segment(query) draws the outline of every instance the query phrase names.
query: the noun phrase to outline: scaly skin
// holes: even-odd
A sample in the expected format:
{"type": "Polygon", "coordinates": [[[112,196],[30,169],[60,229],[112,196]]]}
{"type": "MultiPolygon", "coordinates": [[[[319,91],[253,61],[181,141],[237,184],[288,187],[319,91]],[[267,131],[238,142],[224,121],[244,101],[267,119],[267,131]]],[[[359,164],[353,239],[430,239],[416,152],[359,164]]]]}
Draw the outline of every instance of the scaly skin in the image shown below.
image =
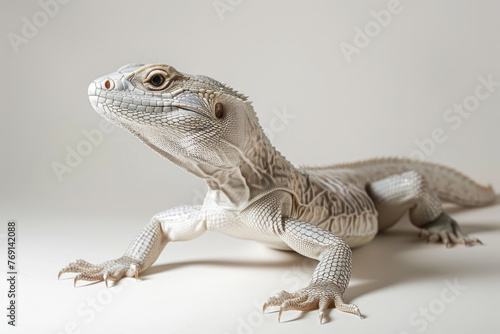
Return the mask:
{"type": "Polygon", "coordinates": [[[116,281],[125,276],[136,277],[153,264],[168,242],[194,239],[206,230],[218,231],[237,238],[255,240],[280,249],[290,249],[319,261],[308,286],[295,292],[283,291],[265,301],[264,312],[268,306],[280,306],[279,320],[283,311],[319,309],[320,323],[328,306],[333,305],[340,310],[362,316],[357,306],[345,303],[342,296],[350,281],[352,256],[350,248],[364,245],[374,238],[378,230],[393,226],[407,210],[413,224],[421,229],[421,235],[432,241],[441,241],[449,246],[459,243],[470,245],[481,242],[463,234],[454,220],[444,213],[439,199],[466,205],[487,205],[496,199],[491,188],[481,186],[459,173],[438,165],[403,159],[381,159],[335,166],[295,168],[272,146],[260,127],[256,114],[247,98],[225,85],[208,77],[181,73],[167,64],[130,64],[113,73],[95,80],[88,88],[90,101],[96,111],[108,120],[130,132],[155,151],[183,169],[205,180],[209,189],[203,205],[174,208],[154,216],[134,240],[121,258],[96,265],[80,260],[74,261],[60,271],[59,275],[68,272],[78,273],[74,281],[116,281]]]}

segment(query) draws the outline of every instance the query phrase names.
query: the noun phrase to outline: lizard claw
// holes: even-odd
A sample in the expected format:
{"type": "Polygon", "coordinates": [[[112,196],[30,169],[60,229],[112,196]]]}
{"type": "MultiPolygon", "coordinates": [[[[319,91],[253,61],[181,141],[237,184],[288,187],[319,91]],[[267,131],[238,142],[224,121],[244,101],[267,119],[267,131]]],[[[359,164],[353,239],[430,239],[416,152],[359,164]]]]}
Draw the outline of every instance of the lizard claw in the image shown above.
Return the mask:
{"type": "Polygon", "coordinates": [[[266,310],[269,305],[267,302],[268,301],[266,301],[263,306],[262,312],[265,313],[266,310]]]}
{"type": "Polygon", "coordinates": [[[282,308],[284,307],[280,307],[279,313],[278,316],[278,323],[282,322],[281,321],[281,317],[284,309],[282,308]]]}

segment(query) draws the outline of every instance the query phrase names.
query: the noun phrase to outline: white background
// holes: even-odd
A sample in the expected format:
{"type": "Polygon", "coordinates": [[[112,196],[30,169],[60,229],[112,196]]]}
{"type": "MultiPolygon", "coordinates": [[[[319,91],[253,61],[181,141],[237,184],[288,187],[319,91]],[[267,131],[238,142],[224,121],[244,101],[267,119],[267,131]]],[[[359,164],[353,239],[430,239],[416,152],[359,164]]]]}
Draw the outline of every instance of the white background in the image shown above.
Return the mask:
{"type": "MultiPolygon", "coordinates": [[[[285,324],[277,325],[277,313],[261,315],[259,307],[270,294],[281,289],[295,289],[307,284],[313,265],[294,254],[272,251],[259,245],[209,233],[189,243],[170,245],[139,283],[127,278],[108,292],[102,283],[74,289],[71,280],[56,281],[58,269],[77,257],[97,263],[121,255],[132,238],[153,214],[179,204],[201,203],[203,183],[164,160],[120,128],[108,133],[73,170],[58,177],[53,168],[54,161],[65,165],[68,149],[75,149],[86,139],[82,131],[98,129],[101,121],[88,102],[87,87],[91,81],[128,63],[165,62],[181,71],[211,76],[250,96],[263,127],[271,130],[273,143],[293,164],[317,165],[386,156],[408,156],[439,127],[446,137],[425,155],[425,160],[449,165],[484,183],[500,189],[500,134],[500,86],[455,129],[443,119],[447,109],[474,95],[480,76],[500,83],[500,3],[492,1],[401,0],[397,15],[348,61],[340,49],[343,42],[354,46],[355,31],[375,22],[371,12],[386,9],[390,1],[214,1],[72,1],[59,7],[23,44],[12,46],[12,33],[22,36],[24,20],[44,19],[38,2],[3,1],[0,6],[2,58],[0,156],[0,220],[16,219],[19,223],[19,325],[12,333],[98,333],[106,331],[132,333],[145,329],[165,333],[238,333],[349,332],[417,333],[424,327],[420,308],[446,306],[426,321],[424,333],[493,331],[498,297],[500,222],[498,206],[466,211],[450,208],[465,231],[484,240],[484,247],[446,249],[441,245],[427,245],[417,240],[417,231],[405,222],[354,253],[353,279],[345,298],[357,304],[367,317],[362,321],[332,309],[328,323],[319,327],[316,312],[284,314],[285,324]],[[455,281],[466,287],[452,303],[439,302],[446,280],[455,281]],[[92,318],[90,302],[94,297],[98,304],[92,318]],[[419,326],[409,320],[416,311],[419,326]],[[283,121],[284,112],[293,116],[283,121]]],[[[0,294],[5,305],[6,287],[3,279],[0,294]]],[[[2,237],[2,260],[6,248],[2,237]]]]}

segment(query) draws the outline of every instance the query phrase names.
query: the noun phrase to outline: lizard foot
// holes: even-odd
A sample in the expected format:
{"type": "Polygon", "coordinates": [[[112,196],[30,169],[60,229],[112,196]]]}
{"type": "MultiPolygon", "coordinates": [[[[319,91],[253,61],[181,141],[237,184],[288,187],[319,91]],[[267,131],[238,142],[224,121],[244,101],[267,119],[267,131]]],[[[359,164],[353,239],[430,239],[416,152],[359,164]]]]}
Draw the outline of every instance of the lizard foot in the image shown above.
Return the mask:
{"type": "Polygon", "coordinates": [[[421,226],[420,237],[432,242],[438,242],[440,241],[446,245],[446,247],[451,247],[457,244],[463,244],[466,246],[471,246],[475,244],[484,244],[479,239],[465,235],[461,230],[459,226],[455,220],[443,212],[436,220],[421,226]]]}
{"type": "Polygon", "coordinates": [[[343,301],[341,289],[333,284],[319,283],[311,283],[308,287],[301,289],[294,293],[290,293],[286,291],[282,291],[270,298],[264,303],[263,310],[264,313],[269,306],[279,306],[280,308],[278,318],[278,323],[280,320],[283,312],[289,310],[307,311],[318,308],[320,323],[322,323],[326,309],[333,303],[338,310],[350,313],[357,315],[362,318],[359,308],[353,304],[347,304],[343,301]]]}
{"type": "Polygon", "coordinates": [[[109,280],[115,282],[119,280],[124,276],[138,278],[139,271],[140,267],[137,261],[125,256],[118,259],[107,261],[98,265],[89,263],[80,259],[72,262],[61,270],[58,275],[58,279],[65,273],[78,273],[74,280],[75,287],[79,280],[88,281],[105,281],[107,288],[109,280]]]}

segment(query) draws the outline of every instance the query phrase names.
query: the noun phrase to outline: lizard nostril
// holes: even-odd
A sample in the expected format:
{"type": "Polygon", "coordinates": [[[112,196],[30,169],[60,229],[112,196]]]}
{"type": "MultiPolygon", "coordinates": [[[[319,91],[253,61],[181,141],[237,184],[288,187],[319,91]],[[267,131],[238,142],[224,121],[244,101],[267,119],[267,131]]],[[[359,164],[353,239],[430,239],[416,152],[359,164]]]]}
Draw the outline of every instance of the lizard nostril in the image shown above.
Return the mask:
{"type": "Polygon", "coordinates": [[[110,89],[111,85],[110,80],[106,80],[104,86],[105,84],[105,88],[107,89],[110,89]]]}

